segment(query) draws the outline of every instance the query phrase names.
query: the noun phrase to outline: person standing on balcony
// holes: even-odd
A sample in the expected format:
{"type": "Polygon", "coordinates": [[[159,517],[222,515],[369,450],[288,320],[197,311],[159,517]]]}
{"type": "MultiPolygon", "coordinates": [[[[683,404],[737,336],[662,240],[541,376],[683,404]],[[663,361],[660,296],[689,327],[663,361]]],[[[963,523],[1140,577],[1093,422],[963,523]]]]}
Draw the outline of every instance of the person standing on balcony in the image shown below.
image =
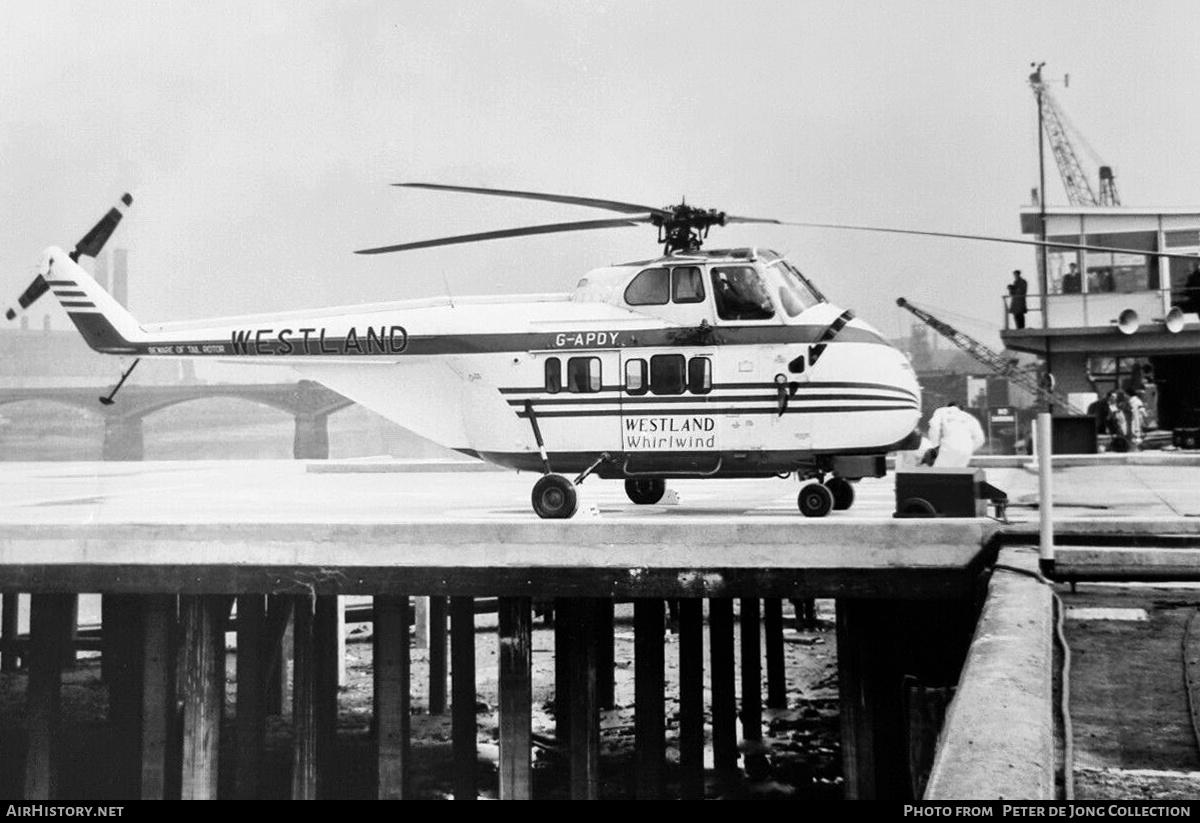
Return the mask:
{"type": "Polygon", "coordinates": [[[1020,270],[1013,270],[1013,281],[1007,286],[1010,297],[1009,310],[1013,317],[1015,329],[1025,329],[1025,316],[1027,312],[1026,298],[1028,283],[1022,276],[1020,270]]]}

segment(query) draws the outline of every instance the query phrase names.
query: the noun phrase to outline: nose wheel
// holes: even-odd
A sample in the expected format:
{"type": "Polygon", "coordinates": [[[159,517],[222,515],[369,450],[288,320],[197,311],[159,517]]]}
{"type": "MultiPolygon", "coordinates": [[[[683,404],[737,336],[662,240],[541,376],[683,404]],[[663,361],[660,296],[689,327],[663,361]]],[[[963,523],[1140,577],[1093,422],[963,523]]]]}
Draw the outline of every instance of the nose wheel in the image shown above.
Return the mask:
{"type": "Polygon", "coordinates": [[[539,517],[546,519],[567,519],[575,514],[578,502],[575,486],[567,477],[555,474],[546,474],[535,483],[532,493],[532,506],[539,517]]]}

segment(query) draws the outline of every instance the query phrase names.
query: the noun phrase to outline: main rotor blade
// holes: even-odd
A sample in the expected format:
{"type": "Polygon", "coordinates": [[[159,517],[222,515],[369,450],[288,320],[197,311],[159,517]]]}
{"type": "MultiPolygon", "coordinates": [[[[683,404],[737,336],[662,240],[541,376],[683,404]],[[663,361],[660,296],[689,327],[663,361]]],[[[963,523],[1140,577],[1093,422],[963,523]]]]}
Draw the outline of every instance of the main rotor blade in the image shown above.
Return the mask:
{"type": "Polygon", "coordinates": [[[431,190],[459,192],[537,200],[605,209],[624,213],[639,214],[647,212],[664,214],[668,213],[661,208],[601,199],[531,192],[422,183],[397,183],[393,186],[427,189],[431,190]]]}
{"type": "Polygon", "coordinates": [[[776,219],[766,218],[745,217],[730,215],[725,215],[725,224],[782,224],[782,221],[776,219]]]}
{"type": "Polygon", "coordinates": [[[619,218],[551,224],[492,231],[360,250],[356,254],[376,254],[482,241],[539,234],[633,226],[650,222],[650,215],[643,215],[638,218],[619,218]]]}
{"type": "Polygon", "coordinates": [[[1119,253],[1143,256],[1165,257],[1179,259],[1200,260],[1198,255],[1091,245],[1053,241],[1029,240],[991,236],[880,227],[836,224],[783,221],[775,221],[782,225],[802,227],[926,236],[1002,243],[1042,247],[1068,249],[1106,253],[1119,253]]]}

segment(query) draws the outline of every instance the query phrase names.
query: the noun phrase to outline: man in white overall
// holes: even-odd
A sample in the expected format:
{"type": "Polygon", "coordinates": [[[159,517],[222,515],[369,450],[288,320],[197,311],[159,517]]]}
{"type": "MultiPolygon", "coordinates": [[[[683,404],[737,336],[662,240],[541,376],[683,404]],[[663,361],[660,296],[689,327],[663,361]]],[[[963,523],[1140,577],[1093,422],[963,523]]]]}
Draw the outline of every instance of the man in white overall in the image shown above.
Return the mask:
{"type": "Polygon", "coordinates": [[[987,441],[977,418],[960,408],[957,403],[952,401],[945,406],[936,410],[930,418],[929,439],[939,450],[933,467],[967,467],[972,454],[987,441]]]}

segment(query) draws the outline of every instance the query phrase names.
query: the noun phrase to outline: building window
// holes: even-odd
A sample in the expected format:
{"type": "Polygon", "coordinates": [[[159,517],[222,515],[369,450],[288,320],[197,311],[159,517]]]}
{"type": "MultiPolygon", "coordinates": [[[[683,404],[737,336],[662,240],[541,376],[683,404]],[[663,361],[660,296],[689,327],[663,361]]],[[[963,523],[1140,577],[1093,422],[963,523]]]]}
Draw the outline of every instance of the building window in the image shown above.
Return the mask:
{"type": "Polygon", "coordinates": [[[684,393],[685,383],[685,358],[681,355],[656,355],[650,358],[650,389],[652,393],[659,395],[675,395],[684,393]]]}
{"type": "Polygon", "coordinates": [[[625,302],[630,306],[643,305],[664,305],[668,303],[669,293],[669,278],[667,268],[656,268],[642,271],[630,282],[625,291],[625,302]]]}
{"type": "Polygon", "coordinates": [[[707,357],[693,357],[688,362],[688,390],[695,394],[708,394],[711,390],[711,360],[707,357]]]}
{"type": "Polygon", "coordinates": [[[562,387],[561,364],[559,358],[555,357],[549,357],[545,363],[545,390],[549,393],[557,393],[561,391],[562,387]]]}
{"type": "Polygon", "coordinates": [[[696,303],[703,302],[705,295],[702,275],[700,267],[677,267],[672,270],[672,301],[677,304],[696,303]]]}
{"type": "Polygon", "coordinates": [[[646,377],[647,365],[645,360],[639,359],[632,359],[625,362],[625,392],[630,395],[644,395],[647,390],[647,382],[646,377]]]}
{"type": "Polygon", "coordinates": [[[599,392],[601,388],[601,363],[599,357],[573,357],[568,360],[567,372],[568,384],[568,391],[575,393],[584,393],[599,392]]]}

